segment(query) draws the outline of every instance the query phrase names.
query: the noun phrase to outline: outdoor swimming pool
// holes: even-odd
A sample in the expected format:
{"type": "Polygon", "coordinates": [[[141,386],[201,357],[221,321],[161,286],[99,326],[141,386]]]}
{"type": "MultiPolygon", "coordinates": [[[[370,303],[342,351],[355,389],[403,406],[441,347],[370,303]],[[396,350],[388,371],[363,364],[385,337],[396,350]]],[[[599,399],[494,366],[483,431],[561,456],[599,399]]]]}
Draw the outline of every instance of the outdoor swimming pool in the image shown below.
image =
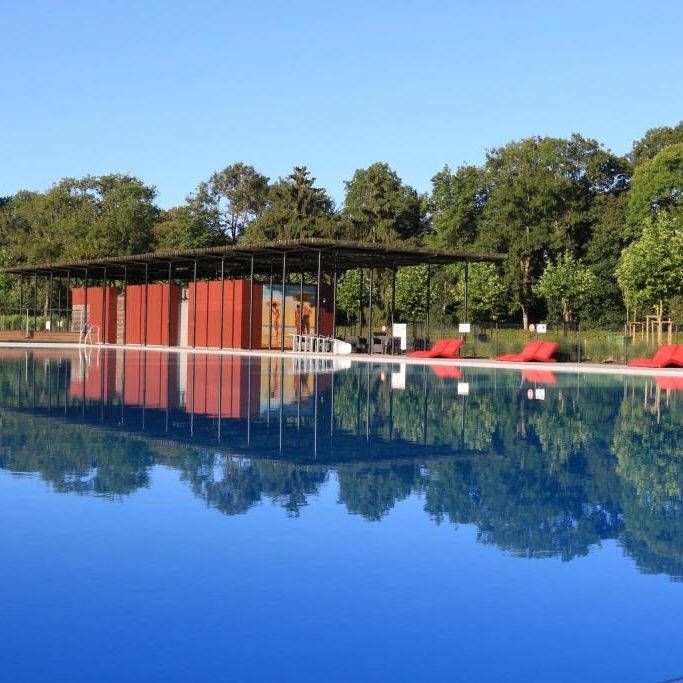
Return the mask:
{"type": "Polygon", "coordinates": [[[90,354],[17,349],[0,351],[0,510],[2,514],[2,561],[0,565],[0,681],[173,681],[378,681],[458,680],[661,681],[683,675],[680,635],[683,622],[683,400],[672,378],[433,367],[269,358],[93,349],[90,354]]]}

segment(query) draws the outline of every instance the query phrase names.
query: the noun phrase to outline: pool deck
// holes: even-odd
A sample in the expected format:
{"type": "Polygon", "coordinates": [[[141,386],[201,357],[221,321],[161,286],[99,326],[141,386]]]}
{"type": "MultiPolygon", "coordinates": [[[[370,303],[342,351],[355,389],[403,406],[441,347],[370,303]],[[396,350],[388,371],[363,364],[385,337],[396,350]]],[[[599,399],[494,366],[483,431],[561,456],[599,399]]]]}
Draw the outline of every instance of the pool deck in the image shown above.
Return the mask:
{"type": "Polygon", "coordinates": [[[422,366],[443,365],[467,368],[506,369],[516,370],[543,369],[554,373],[653,376],[683,377],[683,368],[648,368],[630,367],[618,364],[576,363],[504,362],[489,359],[464,358],[456,360],[433,358],[413,358],[406,356],[355,354],[344,355],[327,353],[296,353],[291,351],[226,349],[154,346],[120,345],[112,344],[87,346],[56,342],[0,342],[0,349],[60,350],[76,351],[86,349],[93,350],[97,349],[162,352],[184,354],[228,355],[249,357],[308,358],[364,363],[417,365],[422,366]]]}

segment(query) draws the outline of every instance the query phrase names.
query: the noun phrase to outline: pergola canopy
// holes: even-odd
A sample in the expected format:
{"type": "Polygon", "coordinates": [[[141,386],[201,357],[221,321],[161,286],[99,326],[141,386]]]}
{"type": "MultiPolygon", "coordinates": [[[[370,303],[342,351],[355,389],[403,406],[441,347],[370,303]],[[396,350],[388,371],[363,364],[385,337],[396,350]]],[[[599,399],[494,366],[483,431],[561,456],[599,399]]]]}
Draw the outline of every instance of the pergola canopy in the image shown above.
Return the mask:
{"type": "Polygon", "coordinates": [[[320,263],[323,270],[328,272],[333,268],[340,273],[350,269],[361,268],[391,269],[424,264],[441,265],[459,262],[499,262],[505,259],[505,254],[493,253],[443,250],[420,247],[309,238],[305,239],[257,244],[245,244],[179,251],[157,252],[128,256],[115,256],[82,261],[40,264],[9,268],[5,272],[17,275],[32,276],[70,275],[77,278],[86,275],[93,280],[105,277],[110,280],[126,278],[128,282],[162,280],[168,278],[170,264],[175,279],[194,277],[195,263],[197,278],[210,279],[220,277],[221,267],[226,277],[247,276],[253,271],[256,276],[282,272],[284,260],[288,272],[316,272],[320,263]]]}

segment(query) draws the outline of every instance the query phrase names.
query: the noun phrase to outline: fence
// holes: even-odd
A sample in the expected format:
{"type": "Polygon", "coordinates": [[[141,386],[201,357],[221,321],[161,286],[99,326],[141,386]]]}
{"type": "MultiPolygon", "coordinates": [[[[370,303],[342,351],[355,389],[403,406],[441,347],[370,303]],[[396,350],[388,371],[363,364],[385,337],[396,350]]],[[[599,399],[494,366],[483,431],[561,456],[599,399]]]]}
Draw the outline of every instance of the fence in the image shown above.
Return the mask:
{"type": "MultiPolygon", "coordinates": [[[[547,324],[545,333],[520,329],[518,324],[482,322],[471,324],[469,333],[461,333],[457,325],[434,324],[429,327],[429,335],[424,322],[408,323],[408,350],[427,348],[438,339],[453,338],[463,338],[465,342],[461,350],[461,357],[478,358],[494,358],[499,355],[520,351],[530,341],[556,341],[560,345],[555,355],[559,361],[570,362],[614,363],[623,364],[636,357],[652,356],[660,344],[652,337],[648,340],[632,337],[622,329],[584,329],[579,325],[547,324]]],[[[672,344],[683,344],[683,329],[676,325],[672,331],[672,344]]],[[[340,335],[358,333],[358,326],[341,327],[337,330],[340,335]]]]}

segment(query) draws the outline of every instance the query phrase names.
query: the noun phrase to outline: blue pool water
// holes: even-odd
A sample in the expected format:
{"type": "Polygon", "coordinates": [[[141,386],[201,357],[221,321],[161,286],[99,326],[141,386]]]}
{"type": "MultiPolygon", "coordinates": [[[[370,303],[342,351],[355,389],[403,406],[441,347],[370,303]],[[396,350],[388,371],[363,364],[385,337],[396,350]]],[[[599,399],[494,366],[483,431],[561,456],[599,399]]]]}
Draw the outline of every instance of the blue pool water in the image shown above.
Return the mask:
{"type": "Polygon", "coordinates": [[[341,366],[326,362],[94,350],[90,355],[17,350],[0,352],[0,681],[662,681],[683,675],[680,641],[683,624],[683,397],[670,379],[494,370],[358,364],[341,366]]]}

